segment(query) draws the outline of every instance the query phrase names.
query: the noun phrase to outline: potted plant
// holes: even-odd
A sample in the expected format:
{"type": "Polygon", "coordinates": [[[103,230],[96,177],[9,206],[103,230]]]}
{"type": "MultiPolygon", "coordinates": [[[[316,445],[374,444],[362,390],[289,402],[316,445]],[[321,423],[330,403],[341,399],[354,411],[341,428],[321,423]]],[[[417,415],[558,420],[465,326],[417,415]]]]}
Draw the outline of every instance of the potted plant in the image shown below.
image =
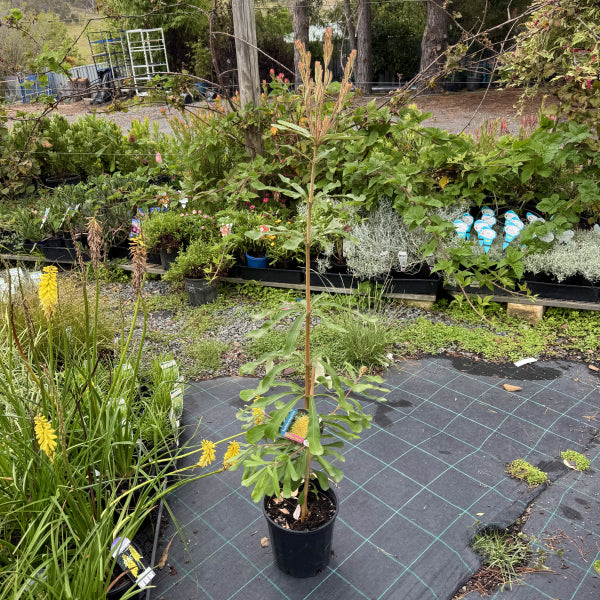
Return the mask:
{"type": "Polygon", "coordinates": [[[214,283],[216,278],[226,274],[228,269],[236,262],[232,252],[233,245],[229,235],[218,238],[215,232],[212,236],[199,237],[192,241],[186,250],[179,254],[169,270],[164,276],[167,281],[176,282],[183,282],[187,291],[190,302],[193,306],[209,303],[216,299],[217,291],[214,283]]]}
{"type": "Polygon", "coordinates": [[[152,212],[147,218],[143,219],[142,224],[145,239],[148,252],[159,253],[162,267],[167,271],[176,258],[180,250],[185,248],[189,241],[201,232],[201,226],[206,226],[202,214],[194,210],[191,214],[178,212],[171,209],[164,212],[152,212]]]}
{"type": "MultiPolygon", "coordinates": [[[[252,488],[252,499],[256,502],[262,501],[276,563],[285,573],[298,577],[311,577],[326,567],[329,557],[334,524],[338,509],[337,497],[330,487],[330,480],[339,481],[344,474],[334,460],[343,460],[340,452],[344,440],[356,439],[364,427],[369,427],[371,418],[351,393],[369,395],[381,379],[366,374],[366,369],[356,370],[349,366],[347,374],[339,376],[324,358],[317,356],[311,349],[311,317],[319,317],[325,325],[329,321],[320,306],[328,302],[323,294],[313,302],[310,290],[310,272],[305,273],[305,299],[275,312],[259,331],[259,335],[289,317],[292,321],[283,352],[272,352],[245,366],[244,371],[250,374],[260,363],[265,365],[266,374],[255,389],[243,391],[240,395],[246,406],[237,414],[246,429],[246,447],[239,455],[232,468],[243,467],[242,484],[252,488]],[[278,377],[299,355],[303,357],[304,382],[278,381],[278,377]],[[296,350],[300,332],[304,330],[304,350],[296,350]]],[[[316,166],[323,155],[323,146],[336,140],[335,123],[350,90],[350,78],[355,52],[349,56],[337,101],[333,104],[326,104],[326,91],[332,76],[327,68],[332,54],[331,28],[325,33],[324,52],[324,69],[317,61],[314,80],[310,78],[310,53],[298,42],[304,87],[301,105],[306,127],[278,120],[277,128],[296,131],[306,140],[311,157],[311,176],[307,193],[296,186],[285,192],[304,198],[306,205],[306,226],[301,235],[289,233],[288,248],[304,246],[307,265],[313,240],[312,213],[315,206],[328,201],[327,194],[316,185],[316,166]]]]}

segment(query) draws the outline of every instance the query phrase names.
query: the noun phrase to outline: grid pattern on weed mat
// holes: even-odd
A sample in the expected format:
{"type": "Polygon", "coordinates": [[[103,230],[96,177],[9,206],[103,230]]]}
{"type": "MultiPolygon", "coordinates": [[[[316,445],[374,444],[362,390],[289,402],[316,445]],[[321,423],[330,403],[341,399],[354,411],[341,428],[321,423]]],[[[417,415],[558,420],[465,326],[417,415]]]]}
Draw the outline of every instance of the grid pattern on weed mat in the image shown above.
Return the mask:
{"type": "MultiPolygon", "coordinates": [[[[365,400],[374,424],[355,444],[346,445],[345,479],[335,488],[340,504],[329,568],[314,578],[296,580],[285,575],[274,565],[271,548],[260,545],[268,530],[260,507],[250,501],[250,491],[240,486],[240,472],[212,476],[179,489],[168,501],[181,526],[181,538],[171,523],[163,532],[158,557],[173,537],[166,567],[158,572],[153,598],[166,600],[289,599],[450,599],[480,566],[480,559],[469,547],[477,528],[509,526],[533,502],[532,518],[527,525],[538,538],[536,544],[549,548],[549,565],[554,572],[528,574],[521,585],[514,587],[509,598],[574,600],[599,597],[600,581],[591,564],[600,557],[600,486],[594,469],[600,469],[600,450],[596,442],[600,411],[600,378],[583,365],[538,363],[518,368],[441,358],[407,362],[386,374],[387,403],[365,400]],[[551,485],[530,490],[526,484],[506,477],[505,464],[519,457],[547,471],[551,485]],[[574,473],[562,464],[559,453],[567,449],[584,452],[592,462],[592,474],[574,473]],[[568,541],[585,532],[585,553],[568,541]],[[510,393],[502,387],[505,382],[523,389],[510,393]],[[550,553],[562,544],[562,556],[550,553]]],[[[238,392],[257,383],[250,378],[226,378],[191,384],[185,399],[186,435],[216,441],[240,432],[235,410],[242,405],[238,392]]]]}

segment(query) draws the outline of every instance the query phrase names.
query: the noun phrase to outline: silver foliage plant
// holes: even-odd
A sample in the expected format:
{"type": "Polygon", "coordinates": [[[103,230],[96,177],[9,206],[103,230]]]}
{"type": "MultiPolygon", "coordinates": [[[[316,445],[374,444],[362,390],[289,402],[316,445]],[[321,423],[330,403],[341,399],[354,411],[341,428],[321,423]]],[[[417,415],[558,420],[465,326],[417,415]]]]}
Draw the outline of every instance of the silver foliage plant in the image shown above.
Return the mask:
{"type": "MultiPolygon", "coordinates": [[[[373,278],[387,275],[391,270],[402,270],[410,274],[419,270],[424,261],[420,248],[428,241],[429,236],[421,226],[410,230],[399,213],[394,209],[390,200],[383,198],[376,210],[369,213],[368,217],[360,223],[354,226],[351,233],[352,239],[345,241],[344,248],[348,270],[358,278],[373,278]]],[[[443,220],[452,222],[464,212],[464,207],[454,207],[452,208],[440,209],[436,212],[443,220]]]]}
{"type": "Polygon", "coordinates": [[[600,230],[589,230],[585,231],[577,230],[568,244],[556,243],[545,252],[525,255],[523,261],[525,270],[535,274],[542,273],[555,276],[559,283],[572,276],[581,276],[593,283],[600,281],[600,230]]]}

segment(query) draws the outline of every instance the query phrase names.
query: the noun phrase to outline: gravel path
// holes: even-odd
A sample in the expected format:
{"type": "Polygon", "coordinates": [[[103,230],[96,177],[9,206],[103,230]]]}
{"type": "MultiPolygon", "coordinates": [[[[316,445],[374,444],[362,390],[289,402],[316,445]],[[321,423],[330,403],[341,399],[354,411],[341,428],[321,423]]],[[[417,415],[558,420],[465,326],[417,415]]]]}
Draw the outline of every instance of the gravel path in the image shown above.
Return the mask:
{"type": "MultiPolygon", "coordinates": [[[[521,115],[516,107],[520,96],[520,90],[500,90],[492,89],[488,91],[460,92],[438,94],[418,97],[413,101],[421,111],[432,113],[432,117],[423,123],[428,126],[436,126],[455,134],[464,131],[472,134],[484,122],[504,117],[508,124],[508,132],[518,133],[521,122],[521,115]]],[[[65,115],[69,121],[75,121],[80,115],[93,113],[116,122],[125,132],[129,127],[133,119],[143,120],[147,116],[151,123],[158,123],[160,132],[171,133],[169,117],[178,116],[179,112],[161,103],[154,103],[140,97],[139,103],[127,108],[127,112],[110,112],[110,105],[92,106],[89,99],[78,102],[60,104],[56,109],[57,113],[65,115]]],[[[526,102],[523,111],[524,116],[536,115],[542,101],[542,94],[526,102]]],[[[34,112],[39,110],[39,106],[19,104],[8,107],[10,117],[15,115],[17,111],[34,112]]],[[[201,110],[201,105],[188,105],[188,110],[201,110]]],[[[386,97],[376,96],[379,105],[386,101],[386,97]]],[[[363,97],[360,102],[367,103],[373,97],[363,97]]]]}
{"type": "MultiPolygon", "coordinates": [[[[148,281],[145,286],[145,298],[165,297],[165,308],[152,309],[148,311],[146,349],[151,354],[172,353],[184,370],[191,374],[191,378],[200,379],[224,376],[238,376],[240,367],[251,359],[244,350],[249,341],[247,334],[261,326],[262,322],[254,317],[264,309],[259,302],[251,300],[241,294],[232,296],[231,301],[222,306],[212,304],[210,316],[211,325],[201,333],[202,338],[223,343],[228,347],[222,357],[220,369],[194,373],[194,359],[189,355],[190,346],[199,341],[189,336],[189,326],[204,313],[200,310],[189,307],[186,296],[181,296],[181,304],[173,309],[172,284],[160,281],[148,281]]],[[[397,302],[386,307],[384,313],[379,313],[380,318],[394,323],[407,325],[422,317],[433,323],[442,323],[446,325],[457,325],[456,321],[446,313],[438,310],[427,310],[414,305],[397,302]]],[[[568,331],[565,339],[557,338],[554,345],[546,349],[550,354],[537,356],[539,360],[545,359],[577,361],[587,363],[592,356],[568,348],[568,331]]],[[[126,283],[104,285],[102,289],[103,296],[111,303],[122,301],[126,314],[130,314],[136,298],[131,285],[126,283]]],[[[459,356],[475,362],[486,362],[480,355],[471,352],[459,351],[452,347],[440,347],[437,353],[459,356]]],[[[394,362],[401,363],[408,358],[421,358],[422,354],[407,356],[405,350],[399,349],[393,357],[394,362]]],[[[469,324],[461,321],[460,326],[477,329],[488,326],[478,321],[469,324]]],[[[134,334],[134,340],[140,340],[143,321],[140,316],[134,334]]]]}

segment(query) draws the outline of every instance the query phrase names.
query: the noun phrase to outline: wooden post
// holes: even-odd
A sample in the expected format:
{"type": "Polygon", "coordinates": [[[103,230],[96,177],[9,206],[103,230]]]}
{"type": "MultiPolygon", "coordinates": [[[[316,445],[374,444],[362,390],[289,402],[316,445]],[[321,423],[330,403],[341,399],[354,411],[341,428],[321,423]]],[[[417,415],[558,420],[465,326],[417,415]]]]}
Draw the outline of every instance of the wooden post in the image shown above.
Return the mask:
{"type": "MultiPolygon", "coordinates": [[[[233,0],[232,4],[239,88],[241,107],[245,108],[247,104],[251,102],[256,106],[260,105],[261,95],[258,62],[256,27],[254,8],[254,0],[233,0]]],[[[262,133],[257,127],[251,127],[245,131],[245,143],[248,151],[252,157],[263,153],[262,133]]]]}

